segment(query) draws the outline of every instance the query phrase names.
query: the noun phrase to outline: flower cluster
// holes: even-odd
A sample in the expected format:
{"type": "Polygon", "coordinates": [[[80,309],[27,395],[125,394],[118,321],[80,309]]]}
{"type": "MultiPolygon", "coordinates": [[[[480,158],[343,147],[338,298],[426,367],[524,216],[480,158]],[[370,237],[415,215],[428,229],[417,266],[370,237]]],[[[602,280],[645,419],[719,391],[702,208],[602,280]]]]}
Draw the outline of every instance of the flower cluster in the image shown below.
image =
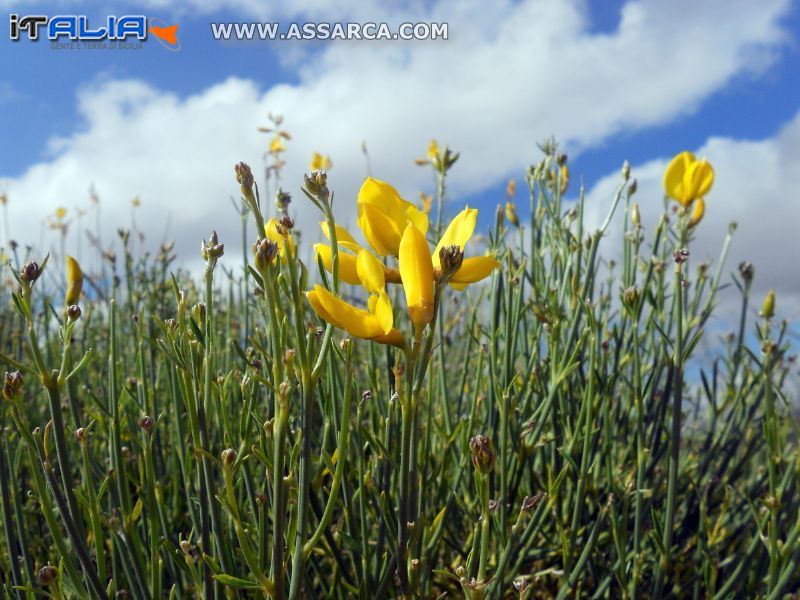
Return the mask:
{"type": "MultiPolygon", "coordinates": [[[[358,225],[371,248],[363,248],[345,228],[335,225],[338,254],[339,278],[344,282],[363,287],[368,293],[367,309],[358,308],[337,297],[323,286],[317,285],[307,293],[308,300],[317,314],[327,322],[355,336],[401,347],[405,346],[405,338],[394,326],[394,316],[386,284],[403,284],[409,317],[418,333],[432,320],[436,310],[437,290],[448,283],[455,289],[460,290],[487,277],[500,264],[493,256],[464,257],[464,249],[475,230],[478,211],[467,207],[449,223],[432,254],[426,236],[429,225],[427,214],[402,198],[394,187],[382,181],[367,177],[358,194],[358,225]],[[378,257],[397,260],[397,268],[385,264],[378,257]]],[[[328,271],[333,272],[334,249],[328,244],[317,244],[314,248],[320,261],[328,271]]],[[[328,222],[321,222],[323,234],[331,240],[328,222]]]]}

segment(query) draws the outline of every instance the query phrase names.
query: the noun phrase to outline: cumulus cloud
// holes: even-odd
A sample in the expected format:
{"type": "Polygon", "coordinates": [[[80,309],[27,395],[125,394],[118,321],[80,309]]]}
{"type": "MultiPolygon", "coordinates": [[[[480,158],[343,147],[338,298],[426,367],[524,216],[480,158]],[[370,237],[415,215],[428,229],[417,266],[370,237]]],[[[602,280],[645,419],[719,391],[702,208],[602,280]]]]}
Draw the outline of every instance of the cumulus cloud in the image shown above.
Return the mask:
{"type": "MultiPolygon", "coordinates": [[[[731,221],[737,223],[724,273],[735,272],[740,262],[747,260],[755,267],[753,316],[768,289],[776,289],[778,300],[778,316],[793,321],[800,317],[800,273],[791,250],[796,245],[797,225],[800,221],[800,206],[794,190],[800,189],[800,112],[774,136],[763,140],[749,141],[718,137],[710,137],[703,146],[695,150],[696,156],[704,156],[713,164],[716,176],[713,188],[706,200],[706,212],[703,221],[698,225],[691,247],[691,265],[707,260],[717,260],[731,221]]],[[[652,232],[663,210],[663,195],[662,176],[670,157],[665,157],[631,168],[638,184],[635,200],[639,203],[642,221],[648,232],[652,232]]],[[[586,195],[586,217],[591,226],[597,228],[604,219],[620,177],[618,173],[612,173],[600,180],[586,195]]],[[[721,292],[719,325],[729,327],[739,308],[740,296],[735,286],[721,292]]],[[[622,215],[622,209],[617,214],[603,243],[606,254],[612,254],[621,247],[622,215]]],[[[730,276],[723,276],[722,282],[731,282],[730,276]]]]}
{"type": "MultiPolygon", "coordinates": [[[[342,218],[352,220],[352,201],[365,171],[360,142],[368,141],[374,175],[392,182],[411,200],[421,187],[430,187],[430,173],[411,164],[433,136],[463,152],[449,189],[460,201],[489,187],[536,158],[535,142],[554,133],[572,154],[603,141],[616,132],[664,124],[700,107],[702,101],[737,77],[764,72],[786,41],[779,21],[790,5],[786,0],[689,2],[630,1],[623,7],[618,28],[611,33],[593,33],[584,1],[528,0],[491,4],[474,0],[464,2],[418,3],[409,14],[388,3],[374,4],[375,17],[395,21],[411,15],[450,23],[450,40],[422,42],[339,42],[307,56],[299,71],[299,82],[263,89],[253,81],[233,78],[184,98],[140,81],[104,80],[77,92],[82,121],[72,135],[50,141],[50,155],[16,178],[0,180],[9,195],[13,235],[23,242],[38,242],[38,223],[57,206],[81,204],[92,181],[102,200],[104,222],[108,227],[129,222],[129,199],[137,194],[143,199],[137,222],[151,240],[162,237],[167,222],[183,256],[195,256],[200,238],[216,226],[225,240],[238,240],[239,219],[229,206],[229,196],[236,193],[231,166],[240,159],[259,167],[266,139],[255,131],[269,110],[284,114],[292,135],[284,183],[295,195],[293,210],[307,232],[317,218],[297,192],[312,149],[332,155],[335,167],[330,174],[342,218]]],[[[309,4],[279,4],[275,10],[294,15],[334,13],[341,19],[355,12],[355,3],[309,4]]],[[[258,14],[257,3],[233,0],[225,6],[258,14]]],[[[213,11],[204,0],[186,0],[178,6],[213,11]]],[[[160,0],[150,0],[148,7],[157,7],[160,0]]]]}

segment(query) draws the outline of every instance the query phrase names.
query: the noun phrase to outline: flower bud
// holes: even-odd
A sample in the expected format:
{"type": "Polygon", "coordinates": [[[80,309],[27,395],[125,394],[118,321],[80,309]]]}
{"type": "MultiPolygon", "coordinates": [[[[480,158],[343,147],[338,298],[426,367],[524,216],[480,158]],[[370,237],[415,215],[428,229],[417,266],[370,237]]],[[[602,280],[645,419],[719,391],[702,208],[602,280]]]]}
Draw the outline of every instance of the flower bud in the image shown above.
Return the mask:
{"type": "Polygon", "coordinates": [[[238,162],[234,168],[236,177],[236,181],[240,184],[243,197],[249,201],[255,201],[255,197],[253,192],[254,178],[250,167],[245,162],[238,162]]]}
{"type": "Polygon", "coordinates": [[[236,451],[232,448],[228,448],[223,450],[221,454],[221,459],[224,465],[231,465],[236,462],[237,455],[236,451]]]}
{"type": "Polygon", "coordinates": [[[58,570],[56,567],[49,565],[45,565],[38,571],[37,578],[38,583],[43,586],[49,586],[57,579],[58,575],[58,570]]]}
{"type": "Polygon", "coordinates": [[[278,244],[266,237],[255,242],[252,247],[256,268],[260,272],[266,270],[268,266],[274,263],[279,249],[278,244]]]}
{"type": "Polygon", "coordinates": [[[11,401],[18,399],[21,397],[23,383],[23,374],[19,371],[10,372],[5,372],[2,394],[4,400],[11,401]]]}
{"type": "Polygon", "coordinates": [[[80,266],[77,260],[70,256],[66,257],[66,272],[67,286],[65,298],[65,304],[68,306],[77,304],[81,294],[84,277],[80,266]]]}
{"type": "Polygon", "coordinates": [[[148,434],[151,432],[154,425],[154,420],[151,416],[145,415],[138,420],[138,426],[142,429],[148,434]]]}
{"type": "Polygon", "coordinates": [[[631,168],[629,162],[625,160],[622,167],[621,171],[623,179],[627,182],[630,177],[631,168]]]}
{"type": "Polygon", "coordinates": [[[71,322],[75,322],[80,318],[82,313],[80,308],[77,304],[73,304],[68,307],[66,312],[68,320],[71,322]]]}
{"type": "Polygon", "coordinates": [[[204,239],[201,245],[201,255],[204,260],[215,260],[224,255],[224,244],[219,243],[216,231],[213,230],[208,244],[204,239]]]}
{"type": "Polygon", "coordinates": [[[472,462],[475,469],[482,474],[487,475],[492,471],[495,461],[495,455],[493,451],[491,439],[486,436],[478,435],[471,438],[469,445],[469,449],[472,456],[472,462]]]}
{"type": "Polygon", "coordinates": [[[636,228],[640,228],[641,224],[639,208],[638,203],[634,202],[631,206],[631,214],[630,214],[632,222],[636,228]]]}
{"type": "Polygon", "coordinates": [[[520,222],[516,210],[516,206],[512,201],[507,201],[505,205],[505,216],[508,221],[515,227],[519,227],[520,222]]]}
{"type": "Polygon", "coordinates": [[[752,264],[748,261],[743,261],[738,266],[740,274],[745,283],[749,283],[752,281],[754,274],[754,269],[752,264]]]}
{"type": "Polygon", "coordinates": [[[320,200],[327,201],[329,195],[329,191],[327,185],[327,174],[325,170],[318,170],[313,171],[309,174],[304,174],[304,181],[306,189],[311,195],[320,200]]]}
{"type": "Polygon", "coordinates": [[[767,294],[763,302],[760,314],[766,319],[771,319],[774,315],[775,303],[775,299],[776,299],[774,290],[770,290],[767,294]]]}
{"type": "Polygon", "coordinates": [[[41,269],[38,263],[34,261],[29,261],[22,266],[19,276],[21,281],[32,285],[41,275],[41,269]]]}
{"type": "Polygon", "coordinates": [[[463,262],[464,254],[461,248],[457,245],[450,245],[440,248],[439,255],[442,275],[445,280],[449,280],[460,268],[463,262]]]}

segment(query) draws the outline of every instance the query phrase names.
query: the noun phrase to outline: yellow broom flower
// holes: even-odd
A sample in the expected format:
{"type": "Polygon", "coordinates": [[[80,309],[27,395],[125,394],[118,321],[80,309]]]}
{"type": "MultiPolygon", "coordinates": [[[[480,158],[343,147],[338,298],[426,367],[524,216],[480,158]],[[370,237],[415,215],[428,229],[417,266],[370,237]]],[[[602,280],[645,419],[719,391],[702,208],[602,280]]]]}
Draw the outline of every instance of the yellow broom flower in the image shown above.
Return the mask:
{"type": "Polygon", "coordinates": [[[688,207],[694,200],[704,197],[711,189],[714,179],[714,172],[712,166],[703,158],[699,162],[691,152],[685,151],[674,157],[668,166],[664,174],[664,186],[667,195],[675,200],[683,206],[688,207]]]}
{"type": "Polygon", "coordinates": [[[409,223],[413,223],[424,237],[428,228],[428,216],[412,204],[401,198],[396,189],[387,183],[368,177],[358,194],[358,223],[367,240],[379,256],[398,256],[401,237],[409,223]]]}
{"type": "MultiPolygon", "coordinates": [[[[352,285],[361,285],[361,281],[358,275],[357,266],[357,256],[363,249],[355,240],[349,232],[343,227],[335,225],[336,234],[339,251],[339,274],[340,280],[352,285]]],[[[333,251],[331,245],[321,244],[315,244],[314,249],[316,254],[321,260],[326,270],[333,273],[333,251]]],[[[385,281],[392,283],[400,283],[400,275],[397,270],[387,267],[378,261],[383,269],[385,281]]],[[[327,221],[321,221],[320,225],[325,237],[330,239],[327,221]]]]}
{"type": "MultiPolygon", "coordinates": [[[[441,262],[440,254],[441,250],[449,246],[457,246],[463,252],[466,245],[473,235],[477,220],[478,210],[467,207],[454,217],[445,230],[433,254],[433,263],[434,269],[441,271],[441,262]]],[[[459,269],[450,276],[449,282],[456,290],[462,290],[466,285],[480,281],[489,275],[493,270],[499,266],[499,262],[494,257],[488,256],[464,258],[459,269]]]]}
{"type": "Polygon", "coordinates": [[[427,158],[432,161],[438,157],[440,150],[437,140],[432,139],[429,144],[427,151],[427,158]]]}
{"type": "Polygon", "coordinates": [[[309,302],[313,309],[321,318],[335,327],[345,330],[352,336],[375,341],[379,343],[405,347],[405,341],[401,333],[390,325],[388,329],[385,327],[386,321],[372,312],[357,308],[338,298],[322,286],[315,285],[313,289],[306,294],[309,302]]]}
{"type": "Polygon", "coordinates": [[[325,156],[317,152],[313,152],[310,164],[310,171],[321,170],[330,170],[332,167],[332,162],[328,156],[325,156]]]}
{"type": "Polygon", "coordinates": [[[66,256],[66,271],[67,287],[65,297],[65,304],[68,306],[76,304],[79,300],[81,294],[84,277],[79,263],[72,256],[66,256]]]}
{"type": "Polygon", "coordinates": [[[270,141],[269,153],[276,154],[285,151],[286,147],[281,136],[276,136],[270,141]]]}

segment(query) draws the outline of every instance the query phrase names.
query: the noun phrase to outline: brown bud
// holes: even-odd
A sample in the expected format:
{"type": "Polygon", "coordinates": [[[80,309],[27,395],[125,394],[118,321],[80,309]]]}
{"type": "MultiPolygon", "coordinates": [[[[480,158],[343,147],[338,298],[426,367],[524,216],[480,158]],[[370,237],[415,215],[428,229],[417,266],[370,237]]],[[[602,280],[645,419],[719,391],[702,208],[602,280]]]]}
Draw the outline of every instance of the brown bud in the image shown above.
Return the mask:
{"type": "Polygon", "coordinates": [[[19,276],[21,281],[30,284],[34,283],[41,275],[41,269],[38,263],[34,261],[29,261],[22,266],[19,276]]]}
{"type": "Polygon", "coordinates": [[[235,450],[231,448],[226,448],[221,454],[221,458],[224,465],[231,465],[235,463],[237,456],[237,454],[235,450]]]}
{"type": "Polygon", "coordinates": [[[78,442],[78,443],[82,444],[86,439],[86,435],[87,433],[85,428],[81,427],[74,431],[74,433],[75,437],[78,442]]]}
{"type": "Polygon", "coordinates": [[[23,374],[19,371],[10,372],[5,372],[4,381],[2,391],[2,395],[5,400],[10,401],[18,399],[21,395],[23,383],[23,374]]]}
{"type": "Polygon", "coordinates": [[[69,321],[74,322],[78,320],[81,316],[82,312],[79,306],[74,304],[67,307],[67,316],[69,321]]]}
{"type": "Polygon", "coordinates": [[[252,247],[255,263],[257,270],[262,271],[266,270],[269,265],[273,264],[278,253],[278,245],[268,238],[264,238],[255,242],[252,247]]]}
{"type": "Polygon", "coordinates": [[[687,262],[689,255],[689,251],[686,249],[676,249],[673,253],[673,257],[676,264],[682,264],[687,262]]]}
{"type": "Polygon", "coordinates": [[[477,435],[470,439],[469,447],[472,458],[473,465],[477,471],[485,475],[489,474],[493,468],[495,460],[495,455],[493,451],[491,439],[483,435],[477,435]]]}
{"type": "Polygon", "coordinates": [[[439,252],[440,263],[443,277],[448,281],[460,268],[463,262],[464,255],[462,249],[457,245],[449,245],[441,248],[439,252]]]}
{"type": "Polygon", "coordinates": [[[58,570],[56,567],[49,565],[45,565],[38,571],[37,578],[38,583],[43,586],[49,586],[57,579],[58,575],[58,570]]]}
{"type": "Polygon", "coordinates": [[[138,420],[139,427],[149,434],[154,426],[154,420],[151,416],[145,415],[138,420]]]}

